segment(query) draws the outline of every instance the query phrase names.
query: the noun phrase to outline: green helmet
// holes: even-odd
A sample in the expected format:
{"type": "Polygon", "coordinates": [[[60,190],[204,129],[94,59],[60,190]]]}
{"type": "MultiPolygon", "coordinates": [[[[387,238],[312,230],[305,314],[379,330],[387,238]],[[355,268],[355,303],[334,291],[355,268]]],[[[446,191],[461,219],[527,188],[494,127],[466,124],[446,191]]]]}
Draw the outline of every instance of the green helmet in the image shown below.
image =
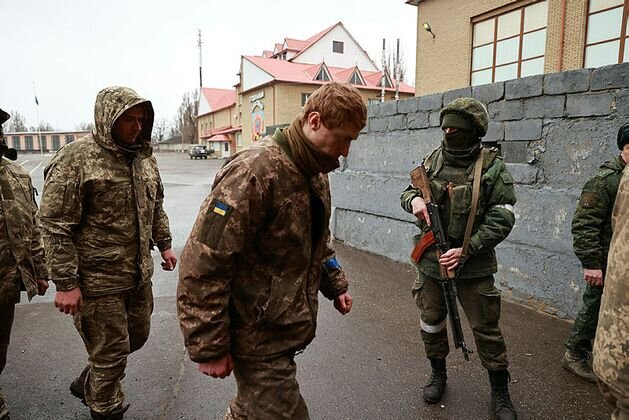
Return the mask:
{"type": "Polygon", "coordinates": [[[488,111],[484,104],[473,98],[458,98],[449,103],[448,105],[443,108],[440,114],[440,125],[443,123],[443,119],[446,114],[456,114],[468,120],[477,130],[478,137],[482,137],[486,134],[488,126],[488,111]]]}

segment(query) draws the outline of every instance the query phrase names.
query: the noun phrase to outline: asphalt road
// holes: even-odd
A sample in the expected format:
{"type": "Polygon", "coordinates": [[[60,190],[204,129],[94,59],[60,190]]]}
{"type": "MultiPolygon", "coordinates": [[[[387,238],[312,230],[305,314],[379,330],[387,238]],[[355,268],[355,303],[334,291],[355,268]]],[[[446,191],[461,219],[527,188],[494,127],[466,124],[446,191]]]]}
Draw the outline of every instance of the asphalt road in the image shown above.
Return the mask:
{"type": "MultiPolygon", "coordinates": [[[[341,317],[324,298],[321,303],[317,338],[297,359],[299,383],[313,419],[486,419],[489,413],[489,386],[487,376],[475,353],[467,363],[458,351],[452,351],[448,359],[448,388],[441,404],[427,406],[421,400],[421,390],[430,373],[419,337],[418,315],[409,291],[414,275],[410,266],[357,250],[339,243],[336,250],[351,282],[350,291],[354,298],[352,314],[341,317]]],[[[162,272],[156,253],[155,300],[151,337],[145,347],[130,357],[123,383],[130,407],[125,419],[221,419],[227,404],[236,390],[233,378],[222,380],[208,378],[198,373],[186,355],[177,321],[175,304],[176,272],[162,272]]],[[[55,290],[51,287],[47,295],[28,303],[25,298],[17,308],[7,366],[0,379],[0,383],[14,419],[89,419],[88,410],[68,392],[68,385],[86,363],[86,353],[69,317],[56,311],[51,302],[55,290]]],[[[502,326],[509,350],[512,377],[511,394],[521,419],[607,419],[611,412],[600,396],[595,385],[584,382],[561,369],[562,344],[569,332],[569,323],[505,301],[502,310],[502,326]]],[[[179,254],[213,178],[221,163],[215,160],[191,160],[179,154],[161,154],[158,159],[166,193],[165,205],[171,221],[175,252],[179,254]]],[[[17,161],[32,174],[34,185],[41,190],[43,167],[51,156],[25,155],[17,161]]],[[[465,321],[464,333],[470,343],[472,335],[465,321]]]]}

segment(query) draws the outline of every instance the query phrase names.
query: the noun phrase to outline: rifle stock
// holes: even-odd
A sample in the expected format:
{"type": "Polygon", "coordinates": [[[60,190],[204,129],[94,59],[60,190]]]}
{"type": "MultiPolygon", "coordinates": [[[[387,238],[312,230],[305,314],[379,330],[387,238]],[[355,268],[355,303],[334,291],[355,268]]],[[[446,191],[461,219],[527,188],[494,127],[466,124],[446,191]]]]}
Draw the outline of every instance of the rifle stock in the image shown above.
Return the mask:
{"type": "MultiPolygon", "coordinates": [[[[434,243],[436,246],[436,254],[438,259],[451,248],[443,227],[439,213],[439,208],[437,204],[433,202],[429,181],[425,167],[421,164],[410,172],[411,184],[415,189],[419,190],[427,208],[430,220],[430,230],[415,246],[411,256],[418,263],[424,251],[434,243]]],[[[466,361],[469,361],[469,354],[473,352],[467,348],[463,334],[461,322],[456,301],[457,295],[455,280],[457,276],[456,272],[452,270],[448,270],[440,264],[441,278],[439,282],[443,291],[447,310],[450,321],[453,339],[456,348],[461,348],[466,361]]]]}

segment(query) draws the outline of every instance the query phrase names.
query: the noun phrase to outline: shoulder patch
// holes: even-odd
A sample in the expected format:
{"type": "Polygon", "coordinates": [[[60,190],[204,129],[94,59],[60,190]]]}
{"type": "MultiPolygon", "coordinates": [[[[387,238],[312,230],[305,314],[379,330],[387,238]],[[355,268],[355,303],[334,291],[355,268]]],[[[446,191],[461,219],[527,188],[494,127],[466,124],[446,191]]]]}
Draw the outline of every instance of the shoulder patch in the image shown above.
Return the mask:
{"type": "Polygon", "coordinates": [[[229,218],[234,208],[221,201],[213,197],[197,234],[197,237],[200,242],[212,248],[217,247],[229,218]]]}
{"type": "Polygon", "coordinates": [[[595,206],[598,200],[598,196],[599,194],[595,192],[583,192],[581,195],[579,202],[580,206],[584,208],[591,208],[595,206]]]}

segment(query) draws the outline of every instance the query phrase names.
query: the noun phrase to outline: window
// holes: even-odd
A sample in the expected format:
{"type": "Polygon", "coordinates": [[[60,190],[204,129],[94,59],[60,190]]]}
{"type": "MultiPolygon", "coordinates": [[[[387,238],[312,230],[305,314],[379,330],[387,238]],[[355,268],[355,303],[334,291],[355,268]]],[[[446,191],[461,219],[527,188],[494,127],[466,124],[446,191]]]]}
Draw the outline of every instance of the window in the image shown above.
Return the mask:
{"type": "Polygon", "coordinates": [[[368,101],[368,105],[372,105],[377,104],[381,102],[380,98],[375,99],[373,98],[369,98],[368,101]]]}
{"type": "Polygon", "coordinates": [[[321,81],[330,81],[330,77],[326,67],[325,65],[322,65],[314,80],[321,81]]]}
{"type": "Polygon", "coordinates": [[[74,135],[70,134],[66,135],[65,136],[65,143],[68,144],[74,141],[74,135]]]}
{"type": "Polygon", "coordinates": [[[12,147],[17,150],[21,149],[20,148],[20,137],[18,136],[12,136],[12,147]]]}
{"type": "Polygon", "coordinates": [[[224,152],[229,152],[229,144],[230,143],[226,142],[224,144],[224,152]]]}
{"type": "Polygon", "coordinates": [[[349,81],[350,84],[359,85],[363,85],[365,84],[358,69],[356,68],[352,74],[349,81]]]}
{"type": "Polygon", "coordinates": [[[46,150],[46,142],[47,140],[46,135],[42,134],[40,136],[39,143],[41,149],[46,150]]]}
{"type": "Polygon", "coordinates": [[[60,147],[60,136],[58,135],[53,135],[52,138],[52,149],[54,150],[58,150],[60,147]]]}
{"type": "Polygon", "coordinates": [[[308,99],[311,95],[313,93],[302,93],[301,96],[301,107],[303,108],[305,105],[308,99]]]}
{"type": "Polygon", "coordinates": [[[242,135],[239,131],[237,134],[236,132],[236,137],[237,147],[241,147],[242,145],[242,135]]]}
{"type": "Polygon", "coordinates": [[[471,74],[471,85],[478,85],[544,73],[548,7],[548,1],[542,1],[473,24],[473,36],[471,74]]]}
{"type": "Polygon", "coordinates": [[[615,64],[629,61],[629,32],[627,14],[629,10],[629,4],[622,0],[589,0],[584,63],[584,67],[597,67],[610,64],[615,64]]]}
{"type": "MultiPolygon", "coordinates": [[[[384,84],[385,88],[392,88],[392,83],[390,78],[388,72],[384,74],[384,84]]],[[[381,77],[379,84],[378,82],[378,87],[380,87],[381,89],[383,82],[383,78],[381,77]]]]}
{"type": "Polygon", "coordinates": [[[332,49],[334,53],[344,54],[344,43],[340,41],[333,41],[333,44],[332,49]]]}
{"type": "Polygon", "coordinates": [[[26,135],[25,138],[25,150],[33,150],[33,136],[31,135],[26,135]]]}

